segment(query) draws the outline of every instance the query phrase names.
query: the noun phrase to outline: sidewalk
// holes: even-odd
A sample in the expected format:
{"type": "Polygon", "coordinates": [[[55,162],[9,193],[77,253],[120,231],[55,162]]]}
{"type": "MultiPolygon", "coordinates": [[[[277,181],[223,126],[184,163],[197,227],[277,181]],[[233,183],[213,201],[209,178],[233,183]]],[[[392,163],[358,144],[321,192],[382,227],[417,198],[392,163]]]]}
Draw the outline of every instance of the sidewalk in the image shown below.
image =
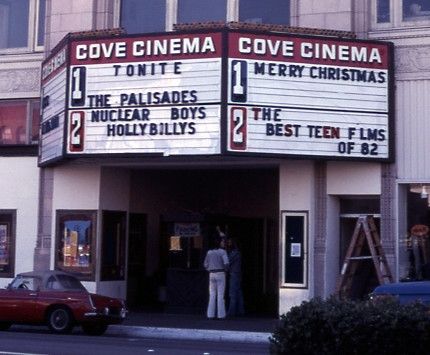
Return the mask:
{"type": "Polygon", "coordinates": [[[277,324],[277,320],[272,318],[242,317],[226,319],[227,320],[208,320],[202,315],[178,314],[173,314],[142,312],[130,312],[123,324],[110,326],[106,334],[114,336],[146,337],[150,338],[202,340],[219,341],[232,341],[262,343],[269,343],[268,339],[277,324]]]}

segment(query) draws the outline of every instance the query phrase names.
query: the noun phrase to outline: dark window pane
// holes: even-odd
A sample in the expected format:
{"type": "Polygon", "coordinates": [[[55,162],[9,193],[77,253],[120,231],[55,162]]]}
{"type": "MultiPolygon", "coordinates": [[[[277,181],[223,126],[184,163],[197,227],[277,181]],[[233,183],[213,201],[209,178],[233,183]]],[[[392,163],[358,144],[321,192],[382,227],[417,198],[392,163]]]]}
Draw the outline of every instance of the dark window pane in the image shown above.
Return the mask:
{"type": "Polygon", "coordinates": [[[40,102],[38,101],[33,101],[31,107],[32,107],[31,116],[31,143],[34,143],[38,141],[39,137],[40,114],[40,102]]]}
{"type": "Polygon", "coordinates": [[[44,43],[45,23],[45,18],[46,0],[40,0],[39,4],[38,19],[38,26],[37,41],[37,45],[41,47],[44,43]]]}
{"type": "Polygon", "coordinates": [[[377,22],[380,23],[385,23],[390,22],[390,0],[377,0],[377,22]]]}
{"type": "Polygon", "coordinates": [[[355,198],[353,199],[340,199],[340,214],[380,214],[380,202],[378,198],[355,198]]]}
{"type": "Polygon", "coordinates": [[[427,0],[403,0],[403,19],[409,21],[422,20],[430,18],[430,2],[427,0]]]}
{"type": "Polygon", "coordinates": [[[166,0],[122,0],[121,5],[121,26],[129,33],[138,33],[164,31],[165,29],[165,24],[166,0]]]}
{"type": "Polygon", "coordinates": [[[178,23],[206,22],[209,21],[226,21],[227,0],[178,0],[178,23]]]}
{"type": "Polygon", "coordinates": [[[85,290],[84,286],[83,286],[79,280],[74,277],[67,275],[57,275],[57,277],[61,285],[64,289],[71,290],[85,290]]]}
{"type": "Polygon", "coordinates": [[[260,23],[275,24],[288,25],[290,22],[290,0],[267,0],[263,1],[259,0],[241,0],[239,4],[239,21],[243,22],[260,23]]]}
{"type": "Polygon", "coordinates": [[[28,34],[29,30],[28,26],[29,18],[29,0],[0,0],[0,49],[5,48],[12,48],[27,47],[28,43],[28,34]]]}

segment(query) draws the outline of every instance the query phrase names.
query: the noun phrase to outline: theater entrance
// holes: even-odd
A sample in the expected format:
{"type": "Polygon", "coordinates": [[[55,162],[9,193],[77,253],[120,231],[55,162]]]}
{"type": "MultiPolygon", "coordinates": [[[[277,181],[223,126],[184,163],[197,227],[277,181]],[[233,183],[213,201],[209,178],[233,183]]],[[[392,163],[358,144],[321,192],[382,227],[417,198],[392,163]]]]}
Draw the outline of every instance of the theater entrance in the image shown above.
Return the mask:
{"type": "Polygon", "coordinates": [[[172,313],[199,313],[204,314],[208,295],[208,276],[203,267],[203,261],[209,245],[209,240],[216,235],[218,226],[231,237],[235,238],[242,254],[242,270],[244,301],[247,314],[272,316],[277,314],[278,304],[278,227],[277,223],[278,205],[278,174],[276,169],[200,170],[134,171],[132,178],[136,193],[132,194],[132,204],[136,211],[130,214],[129,231],[127,301],[131,308],[135,308],[172,313]]]}

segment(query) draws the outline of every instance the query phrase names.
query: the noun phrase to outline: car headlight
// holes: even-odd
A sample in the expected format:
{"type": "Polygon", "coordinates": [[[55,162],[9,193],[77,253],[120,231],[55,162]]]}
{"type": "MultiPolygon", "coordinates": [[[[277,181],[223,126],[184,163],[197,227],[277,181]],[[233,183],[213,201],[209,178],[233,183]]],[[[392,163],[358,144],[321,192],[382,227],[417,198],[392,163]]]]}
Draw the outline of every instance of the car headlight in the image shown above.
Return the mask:
{"type": "Polygon", "coordinates": [[[109,308],[107,307],[105,307],[103,311],[104,315],[109,315],[109,308]]]}

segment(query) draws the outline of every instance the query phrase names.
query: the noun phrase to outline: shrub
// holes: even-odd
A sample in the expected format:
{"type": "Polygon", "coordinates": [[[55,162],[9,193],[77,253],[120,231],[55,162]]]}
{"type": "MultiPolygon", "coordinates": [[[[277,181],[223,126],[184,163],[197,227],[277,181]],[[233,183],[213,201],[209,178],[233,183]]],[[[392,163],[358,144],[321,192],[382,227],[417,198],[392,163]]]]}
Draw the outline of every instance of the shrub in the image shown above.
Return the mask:
{"type": "Polygon", "coordinates": [[[419,303],[400,305],[394,298],[386,298],[375,301],[363,301],[341,300],[333,297],[326,300],[314,299],[304,302],[299,306],[294,307],[287,313],[281,316],[279,324],[270,338],[270,350],[272,354],[309,355],[321,355],[328,354],[351,355],[358,354],[399,355],[428,354],[430,347],[430,315],[427,307],[419,303]]]}

